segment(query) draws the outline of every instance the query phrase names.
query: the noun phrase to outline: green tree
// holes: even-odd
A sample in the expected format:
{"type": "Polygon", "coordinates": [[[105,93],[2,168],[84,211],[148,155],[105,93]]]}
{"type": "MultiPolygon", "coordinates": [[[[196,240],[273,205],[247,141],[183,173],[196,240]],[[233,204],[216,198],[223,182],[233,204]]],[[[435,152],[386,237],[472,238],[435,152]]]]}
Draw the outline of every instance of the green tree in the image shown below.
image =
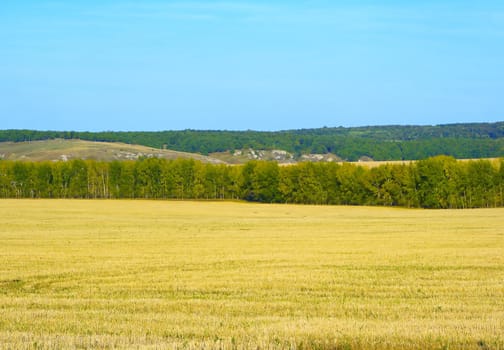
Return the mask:
{"type": "Polygon", "coordinates": [[[477,207],[491,207],[495,202],[495,198],[496,194],[494,185],[495,173],[496,172],[489,160],[477,160],[475,161],[469,161],[467,165],[468,196],[468,206],[472,208],[477,207]]]}
{"type": "Polygon", "coordinates": [[[420,206],[427,208],[442,208],[457,207],[453,201],[459,189],[457,185],[457,162],[453,157],[443,156],[439,156],[419,161],[416,166],[417,176],[417,186],[420,206]]]}
{"type": "Polygon", "coordinates": [[[148,158],[139,160],[135,164],[135,180],[136,197],[141,198],[162,198],[161,174],[162,172],[162,160],[155,158],[148,158]]]}
{"type": "Polygon", "coordinates": [[[93,160],[89,160],[86,162],[88,169],[88,196],[91,198],[110,198],[109,181],[109,164],[104,162],[97,162],[93,160]]]}
{"type": "Polygon", "coordinates": [[[338,169],[337,176],[339,187],[339,191],[338,195],[340,199],[340,203],[346,205],[361,205],[367,202],[369,195],[368,190],[365,185],[365,177],[366,171],[363,167],[345,163],[338,169]]]}
{"type": "Polygon", "coordinates": [[[36,176],[35,183],[36,181],[35,188],[37,193],[37,197],[44,198],[51,198],[54,196],[53,191],[54,182],[53,175],[53,168],[52,163],[45,162],[37,164],[36,169],[36,176]]]}
{"type": "Polygon", "coordinates": [[[80,159],[76,159],[69,162],[70,166],[69,183],[68,189],[69,191],[69,196],[75,198],[89,198],[88,181],[88,168],[86,162],[80,159]]]}
{"type": "Polygon", "coordinates": [[[9,161],[0,160],[0,196],[3,198],[9,198],[14,196],[12,183],[13,181],[12,175],[13,175],[12,169],[13,163],[9,161]]]}
{"type": "Polygon", "coordinates": [[[279,180],[279,168],[277,162],[257,161],[249,161],[242,169],[242,188],[243,198],[250,201],[266,202],[267,203],[280,201],[279,180]]]}
{"type": "Polygon", "coordinates": [[[322,185],[320,175],[317,170],[320,170],[320,165],[308,162],[304,162],[295,166],[293,185],[297,188],[293,193],[293,200],[295,203],[312,204],[325,204],[327,201],[327,193],[322,185]]]}
{"type": "Polygon", "coordinates": [[[12,180],[11,184],[14,190],[15,198],[31,198],[35,197],[34,183],[35,177],[34,171],[34,167],[33,163],[22,162],[18,161],[13,163],[12,170],[12,180]]]}
{"type": "Polygon", "coordinates": [[[498,169],[499,170],[495,172],[495,178],[494,182],[495,184],[496,198],[495,205],[499,207],[504,207],[504,158],[503,158],[497,163],[498,169]]]}
{"type": "Polygon", "coordinates": [[[368,204],[377,205],[393,206],[398,205],[398,201],[401,197],[401,187],[393,172],[394,166],[386,164],[378,167],[372,168],[366,175],[366,185],[373,195],[368,203],[368,204]]]}
{"type": "Polygon", "coordinates": [[[52,168],[53,172],[54,196],[57,198],[68,198],[69,187],[71,178],[71,170],[69,162],[61,162],[61,161],[53,164],[52,168]]]}

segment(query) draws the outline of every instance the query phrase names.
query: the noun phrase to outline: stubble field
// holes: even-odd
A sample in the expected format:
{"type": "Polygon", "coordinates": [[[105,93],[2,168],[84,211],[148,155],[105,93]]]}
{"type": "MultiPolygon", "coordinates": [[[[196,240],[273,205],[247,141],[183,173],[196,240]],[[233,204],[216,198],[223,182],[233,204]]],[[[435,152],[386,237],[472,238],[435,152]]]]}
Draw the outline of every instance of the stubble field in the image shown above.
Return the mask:
{"type": "Polygon", "coordinates": [[[50,349],[55,348],[116,348],[329,349],[504,349],[504,209],[439,211],[354,207],[271,205],[225,202],[28,200],[0,200],[0,348],[50,349]]]}

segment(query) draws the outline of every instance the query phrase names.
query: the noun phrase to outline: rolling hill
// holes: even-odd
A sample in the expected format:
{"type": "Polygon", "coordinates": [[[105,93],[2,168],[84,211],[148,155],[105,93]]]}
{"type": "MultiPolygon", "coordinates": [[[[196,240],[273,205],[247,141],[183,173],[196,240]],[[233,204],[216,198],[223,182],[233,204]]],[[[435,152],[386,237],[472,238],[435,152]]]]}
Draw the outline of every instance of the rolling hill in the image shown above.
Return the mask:
{"type": "Polygon", "coordinates": [[[114,131],[96,132],[17,130],[0,130],[0,142],[18,142],[59,139],[110,142],[119,142],[130,145],[140,145],[151,147],[150,151],[138,151],[142,153],[155,153],[162,149],[167,149],[209,156],[230,163],[241,163],[250,159],[274,160],[285,163],[299,161],[308,156],[308,160],[327,159],[350,161],[367,160],[383,161],[406,160],[417,160],[439,155],[447,155],[459,159],[489,158],[504,157],[504,121],[493,123],[466,123],[428,126],[394,125],[385,126],[341,127],[326,127],[314,129],[289,130],[268,132],[262,131],[190,130],[146,132],[138,131],[118,132],[114,131]]]}
{"type": "Polygon", "coordinates": [[[166,159],[174,159],[178,158],[193,159],[208,163],[218,164],[223,162],[215,158],[191,153],[160,149],[139,145],[133,145],[116,142],[99,142],[74,139],[50,139],[52,140],[17,142],[0,142],[0,159],[13,160],[44,161],[51,161],[77,159],[91,159],[103,161],[124,160],[135,160],[141,157],[154,157],[166,159]]]}

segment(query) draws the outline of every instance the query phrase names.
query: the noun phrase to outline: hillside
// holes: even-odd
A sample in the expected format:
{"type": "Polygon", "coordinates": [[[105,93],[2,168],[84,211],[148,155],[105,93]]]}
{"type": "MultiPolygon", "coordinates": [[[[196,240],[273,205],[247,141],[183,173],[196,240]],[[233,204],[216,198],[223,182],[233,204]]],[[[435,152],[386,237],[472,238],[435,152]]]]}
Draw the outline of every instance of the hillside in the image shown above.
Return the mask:
{"type": "Polygon", "coordinates": [[[319,155],[314,158],[324,157],[349,161],[357,161],[361,159],[376,160],[418,160],[442,154],[452,156],[459,159],[468,158],[488,158],[504,156],[504,121],[495,123],[474,123],[428,126],[374,126],[345,128],[341,127],[277,131],[273,132],[245,131],[217,131],[193,130],[146,132],[83,132],[61,131],[9,130],[0,130],[0,141],[9,141],[13,142],[58,139],[77,139],[93,141],[119,142],[142,145],[158,149],[166,148],[182,152],[198,153],[204,155],[214,155],[230,163],[239,163],[246,159],[255,159],[254,155],[243,157],[251,151],[256,152],[263,151],[264,159],[274,159],[282,156],[281,152],[287,152],[285,162],[301,160],[303,155],[319,155]]]}
{"type": "Polygon", "coordinates": [[[0,159],[13,160],[48,161],[79,159],[91,159],[103,161],[122,160],[135,160],[141,157],[153,157],[167,159],[174,159],[179,158],[199,160],[206,163],[223,163],[220,160],[202,155],[176,151],[155,149],[147,146],[108,142],[97,142],[73,139],[70,140],[58,139],[52,140],[23,142],[0,142],[0,159]]]}

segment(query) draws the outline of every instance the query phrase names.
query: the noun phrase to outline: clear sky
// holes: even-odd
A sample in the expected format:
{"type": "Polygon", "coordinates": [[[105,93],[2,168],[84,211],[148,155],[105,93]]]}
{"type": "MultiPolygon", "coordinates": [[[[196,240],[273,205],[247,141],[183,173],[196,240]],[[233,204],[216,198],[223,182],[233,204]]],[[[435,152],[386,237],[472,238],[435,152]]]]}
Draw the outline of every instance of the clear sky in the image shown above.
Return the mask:
{"type": "Polygon", "coordinates": [[[427,0],[327,1],[246,0],[240,1],[82,0],[0,0],[0,129],[23,128],[46,130],[166,130],[181,129],[276,130],[330,126],[351,126],[401,124],[435,124],[465,122],[504,121],[504,1],[427,0]]]}

